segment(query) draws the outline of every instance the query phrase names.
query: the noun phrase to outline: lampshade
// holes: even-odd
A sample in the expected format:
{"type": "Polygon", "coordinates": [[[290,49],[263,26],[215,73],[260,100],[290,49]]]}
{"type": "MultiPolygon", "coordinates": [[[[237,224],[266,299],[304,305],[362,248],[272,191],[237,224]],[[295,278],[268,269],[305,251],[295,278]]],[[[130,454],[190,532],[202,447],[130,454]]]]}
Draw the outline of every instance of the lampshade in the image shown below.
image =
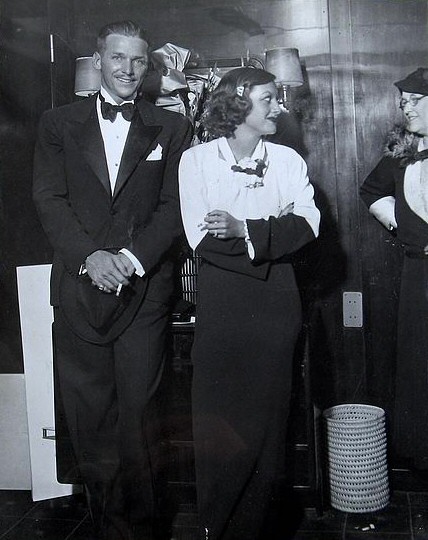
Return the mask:
{"type": "Polygon", "coordinates": [[[74,91],[76,95],[85,97],[95,93],[100,89],[101,82],[100,71],[93,67],[92,56],[80,57],[76,59],[75,86],[74,91]]]}
{"type": "Polygon", "coordinates": [[[304,81],[300,62],[298,50],[294,48],[276,48],[274,49],[266,50],[266,70],[275,75],[277,83],[294,87],[302,85],[304,81]]]}

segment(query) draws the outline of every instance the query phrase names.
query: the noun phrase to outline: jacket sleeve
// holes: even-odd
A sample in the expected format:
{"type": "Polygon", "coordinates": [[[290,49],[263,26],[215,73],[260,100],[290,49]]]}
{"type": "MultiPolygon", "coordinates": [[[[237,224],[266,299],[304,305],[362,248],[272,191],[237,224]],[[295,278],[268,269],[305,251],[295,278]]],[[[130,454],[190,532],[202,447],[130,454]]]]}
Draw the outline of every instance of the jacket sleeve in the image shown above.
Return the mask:
{"type": "Polygon", "coordinates": [[[402,173],[403,169],[398,168],[398,160],[387,157],[384,157],[366,179],[360,189],[360,194],[362,199],[369,209],[369,213],[373,215],[384,227],[391,231],[398,227],[395,214],[395,176],[398,171],[402,173]]]}
{"type": "Polygon", "coordinates": [[[145,273],[149,273],[157,266],[174,242],[182,233],[182,226],[180,218],[178,187],[178,166],[183,151],[189,147],[192,135],[192,127],[187,118],[181,115],[177,114],[175,123],[171,128],[171,139],[167,155],[167,160],[163,174],[162,184],[158,204],[150,220],[145,227],[135,233],[130,246],[123,246],[134,254],[142,264],[145,273]]]}
{"type": "Polygon", "coordinates": [[[396,171],[398,167],[396,159],[385,157],[384,156],[366,178],[360,189],[360,195],[367,207],[369,207],[381,198],[395,195],[395,176],[394,171],[396,171]]]}
{"type": "Polygon", "coordinates": [[[77,274],[82,263],[90,253],[101,248],[88,235],[69,203],[68,190],[65,169],[65,164],[63,140],[63,125],[61,120],[54,110],[44,112],[42,116],[39,125],[34,157],[33,197],[42,225],[50,243],[70,272],[77,274]]]}
{"type": "Polygon", "coordinates": [[[279,217],[271,216],[267,219],[247,220],[248,233],[254,250],[254,263],[277,260],[284,256],[289,255],[317,237],[319,232],[320,213],[314,202],[314,190],[308,178],[306,164],[302,158],[295,153],[287,159],[285,181],[291,184],[291,193],[293,205],[293,211],[279,217]]]}
{"type": "Polygon", "coordinates": [[[197,252],[206,260],[212,264],[221,268],[260,279],[266,279],[270,266],[270,262],[265,262],[257,264],[249,258],[245,241],[244,239],[238,238],[224,240],[212,237],[214,236],[207,234],[197,247],[197,252]]]}

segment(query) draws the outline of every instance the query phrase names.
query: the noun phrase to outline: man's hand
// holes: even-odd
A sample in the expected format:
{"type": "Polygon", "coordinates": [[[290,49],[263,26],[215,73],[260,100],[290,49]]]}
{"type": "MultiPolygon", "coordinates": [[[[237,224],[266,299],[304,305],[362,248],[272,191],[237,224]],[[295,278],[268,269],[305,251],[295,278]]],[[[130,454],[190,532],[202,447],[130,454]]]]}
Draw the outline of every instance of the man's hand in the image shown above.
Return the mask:
{"type": "Polygon", "coordinates": [[[241,221],[235,218],[226,211],[217,210],[213,210],[206,215],[204,219],[205,223],[201,230],[207,230],[209,234],[219,239],[240,238],[245,238],[245,230],[244,221],[241,221]]]}
{"type": "Polygon", "coordinates": [[[120,285],[119,291],[122,286],[130,285],[128,278],[135,272],[134,266],[128,257],[124,253],[115,254],[102,250],[98,250],[87,257],[85,264],[87,272],[94,285],[105,292],[116,292],[120,285]]]}

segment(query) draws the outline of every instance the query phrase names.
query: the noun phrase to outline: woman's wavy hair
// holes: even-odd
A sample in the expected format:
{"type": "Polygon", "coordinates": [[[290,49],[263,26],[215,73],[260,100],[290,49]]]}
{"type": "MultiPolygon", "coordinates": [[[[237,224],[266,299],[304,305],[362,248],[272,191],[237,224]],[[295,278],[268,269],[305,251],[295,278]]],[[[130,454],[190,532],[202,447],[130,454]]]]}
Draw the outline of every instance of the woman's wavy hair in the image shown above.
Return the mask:
{"type": "Polygon", "coordinates": [[[262,69],[247,67],[242,67],[231,70],[225,74],[207,102],[205,108],[202,121],[205,129],[213,139],[224,136],[228,137],[232,136],[238,125],[242,124],[252,109],[252,104],[249,94],[252,88],[257,85],[267,84],[276,80],[274,75],[262,69]]]}

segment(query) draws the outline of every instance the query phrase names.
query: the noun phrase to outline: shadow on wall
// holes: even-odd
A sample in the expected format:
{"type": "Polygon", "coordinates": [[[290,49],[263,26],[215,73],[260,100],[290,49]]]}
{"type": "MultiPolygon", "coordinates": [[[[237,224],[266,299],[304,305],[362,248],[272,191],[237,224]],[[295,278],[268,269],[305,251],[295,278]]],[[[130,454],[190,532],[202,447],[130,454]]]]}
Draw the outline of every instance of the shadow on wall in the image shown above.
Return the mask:
{"type": "MultiPolygon", "coordinates": [[[[336,403],[335,377],[336,367],[336,358],[341,348],[342,335],[337,323],[340,316],[341,305],[338,305],[339,292],[346,278],[347,266],[347,257],[341,245],[336,219],[331,210],[326,193],[320,187],[315,185],[315,201],[321,213],[320,236],[313,242],[305,246],[294,255],[293,264],[302,298],[304,311],[304,322],[309,328],[310,339],[312,379],[318,381],[314,388],[314,399],[319,407],[326,408],[336,403]]],[[[270,141],[291,147],[304,158],[308,155],[308,150],[305,146],[302,125],[305,121],[297,110],[291,109],[290,113],[281,115],[276,134],[270,137],[270,141]]],[[[305,114],[310,116],[310,103],[305,114]]]]}
{"type": "Polygon", "coordinates": [[[12,103],[8,103],[7,97],[2,93],[4,99],[0,109],[0,159],[2,174],[0,189],[0,291],[3,306],[0,311],[0,373],[21,373],[23,370],[16,282],[16,266],[45,263],[50,260],[50,249],[38,219],[32,199],[31,187],[32,183],[32,166],[35,132],[35,123],[24,119],[21,111],[16,109],[12,103]]]}

